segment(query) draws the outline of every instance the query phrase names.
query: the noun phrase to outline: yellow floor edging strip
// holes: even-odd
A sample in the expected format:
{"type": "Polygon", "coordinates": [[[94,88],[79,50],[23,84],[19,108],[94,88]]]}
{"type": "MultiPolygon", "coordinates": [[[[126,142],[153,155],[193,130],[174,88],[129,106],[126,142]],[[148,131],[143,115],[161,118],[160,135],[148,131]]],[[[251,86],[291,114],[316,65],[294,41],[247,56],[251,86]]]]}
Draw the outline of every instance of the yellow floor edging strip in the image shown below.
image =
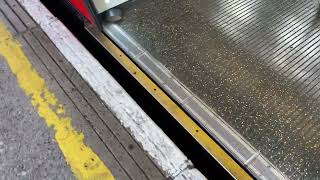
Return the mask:
{"type": "Polygon", "coordinates": [[[54,93],[50,92],[44,80],[35,70],[24,53],[19,42],[15,40],[2,22],[0,22],[0,56],[3,56],[10,68],[12,72],[16,75],[19,86],[23,90],[25,94],[31,98],[31,102],[38,112],[39,116],[43,118],[48,126],[53,128],[55,132],[55,139],[74,175],[78,179],[102,179],[113,180],[114,178],[110,171],[93,151],[90,147],[86,146],[84,142],[84,135],[76,131],[72,126],[70,117],[66,116],[64,108],[58,101],[54,93]]]}
{"type": "MultiPolygon", "coordinates": [[[[225,152],[214,140],[193,121],[169,96],[161,89],[137,66],[133,63],[131,59],[127,56],[109,39],[104,35],[93,28],[88,26],[88,31],[98,36],[99,40],[105,47],[118,61],[145,89],[168,111],[190,134],[213,156],[231,175],[237,179],[243,179],[248,180],[253,179],[246,171],[225,152]]],[[[212,171],[216,171],[213,168],[212,171]]]]}

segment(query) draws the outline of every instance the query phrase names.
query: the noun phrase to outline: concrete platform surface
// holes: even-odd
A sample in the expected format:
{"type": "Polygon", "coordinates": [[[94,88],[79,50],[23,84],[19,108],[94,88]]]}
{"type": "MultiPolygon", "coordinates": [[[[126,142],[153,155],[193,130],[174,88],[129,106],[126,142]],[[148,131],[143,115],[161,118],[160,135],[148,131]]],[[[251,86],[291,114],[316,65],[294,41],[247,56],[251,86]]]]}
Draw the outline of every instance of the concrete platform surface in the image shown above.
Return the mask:
{"type": "MultiPolygon", "coordinates": [[[[92,91],[69,64],[69,70],[73,77],[74,82],[66,76],[55,62],[58,58],[48,54],[48,51],[59,52],[53,45],[49,46],[44,46],[40,43],[52,43],[45,38],[45,35],[37,25],[29,18],[29,22],[22,22],[18,16],[12,9],[19,8],[17,3],[13,1],[7,2],[1,1],[0,5],[1,9],[1,22],[5,24],[6,28],[10,29],[10,32],[22,47],[23,52],[32,65],[32,67],[45,82],[52,94],[57,97],[59,105],[64,106],[66,111],[63,116],[71,117],[74,128],[83,133],[88,147],[93,150],[115,177],[121,179],[163,179],[164,175],[160,171],[149,158],[130,135],[120,124],[108,109],[103,105],[92,91]],[[86,92],[83,95],[73,84],[81,85],[86,92]],[[105,121],[114,123],[117,129],[111,129],[105,124],[105,121]],[[101,105],[93,107],[83,96],[90,97],[91,103],[95,103],[101,105]],[[92,126],[100,126],[99,130],[92,126]]],[[[55,115],[50,115],[49,119],[44,115],[42,115],[38,104],[34,106],[34,97],[28,94],[28,90],[24,90],[24,88],[20,81],[25,81],[32,86],[33,77],[24,77],[26,80],[19,80],[19,72],[14,72],[15,65],[11,65],[8,59],[10,57],[3,54],[3,46],[0,53],[2,57],[0,61],[0,97],[1,99],[0,112],[1,121],[0,126],[1,162],[1,179],[18,179],[22,178],[33,179],[74,179],[73,173],[77,178],[77,173],[71,171],[72,167],[72,156],[76,156],[77,150],[65,150],[59,141],[57,131],[57,127],[49,127],[47,126],[55,126],[48,121],[55,115]],[[67,158],[71,155],[71,160],[67,158]]],[[[7,39],[1,39],[3,45],[7,39]]],[[[23,17],[27,21],[27,14],[23,17]]],[[[59,61],[65,61],[59,57],[59,61]]]]}
{"type": "Polygon", "coordinates": [[[172,174],[165,172],[146,151],[144,147],[132,136],[132,132],[123,126],[119,120],[75,69],[72,64],[67,61],[65,57],[38,24],[28,14],[16,0],[0,1],[0,145],[0,179],[114,179],[164,179],[168,178],[187,179],[192,176],[192,172],[197,171],[191,167],[191,171],[186,172],[184,166],[192,167],[192,163],[187,161],[186,157],[173,145],[169,143],[173,153],[177,152],[177,156],[185,160],[178,171],[174,170],[172,174]]]}
{"type": "Polygon", "coordinates": [[[49,177],[56,179],[73,179],[72,173],[64,159],[63,155],[54,139],[54,134],[53,129],[49,129],[43,120],[39,116],[36,111],[32,106],[29,99],[19,87],[16,78],[12,73],[10,69],[3,59],[1,57],[0,64],[0,99],[1,103],[0,108],[0,172],[0,179],[18,179],[25,178],[29,179],[39,178],[43,179],[49,177]]]}

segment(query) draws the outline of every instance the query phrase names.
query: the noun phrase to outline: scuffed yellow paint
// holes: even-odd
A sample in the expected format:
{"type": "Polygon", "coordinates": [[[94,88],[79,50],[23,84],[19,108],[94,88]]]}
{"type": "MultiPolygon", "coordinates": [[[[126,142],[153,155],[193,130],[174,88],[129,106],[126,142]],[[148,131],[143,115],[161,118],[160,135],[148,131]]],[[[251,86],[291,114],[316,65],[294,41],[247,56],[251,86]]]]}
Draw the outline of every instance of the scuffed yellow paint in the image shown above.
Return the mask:
{"type": "Polygon", "coordinates": [[[12,72],[16,75],[19,85],[26,95],[30,97],[32,104],[37,110],[39,116],[43,118],[49,127],[53,127],[55,131],[55,138],[61,150],[75,177],[79,179],[114,179],[114,178],[110,171],[99,158],[84,142],[84,135],[78,132],[72,127],[71,118],[66,116],[64,107],[58,101],[54,94],[48,88],[44,80],[34,69],[24,53],[19,42],[14,39],[3,23],[0,22],[0,55],[4,57],[12,72]]]}

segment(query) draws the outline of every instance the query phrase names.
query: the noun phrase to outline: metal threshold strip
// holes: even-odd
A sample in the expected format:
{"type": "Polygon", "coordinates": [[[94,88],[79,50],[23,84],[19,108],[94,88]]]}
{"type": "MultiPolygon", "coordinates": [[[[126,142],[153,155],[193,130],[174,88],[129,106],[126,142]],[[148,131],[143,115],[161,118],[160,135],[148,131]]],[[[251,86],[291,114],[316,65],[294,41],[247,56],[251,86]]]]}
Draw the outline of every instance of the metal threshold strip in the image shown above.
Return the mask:
{"type": "MultiPolygon", "coordinates": [[[[134,63],[138,64],[141,69],[145,72],[167,93],[187,112],[191,115],[193,119],[197,120],[210,135],[221,144],[240,162],[256,177],[261,178],[268,178],[285,179],[286,177],[275,167],[257,150],[253,147],[238,133],[231,127],[217,114],[212,110],[189,90],[175,77],[148,52],[127,35],[118,25],[110,24],[103,27],[109,37],[130,56],[134,63]]],[[[228,154],[217,145],[209,136],[204,138],[197,132],[205,133],[189,118],[187,114],[180,116],[172,106],[167,104],[166,99],[163,103],[159,102],[184,126],[186,130],[194,136],[197,141],[201,143],[204,148],[226,169],[237,179],[241,179],[248,175],[239,165],[230,158],[228,154]]],[[[154,88],[150,87],[145,87],[152,92],[154,88]]],[[[154,97],[159,101],[161,101],[161,97],[154,97]]],[[[99,41],[104,38],[99,37],[99,41]]],[[[97,37],[97,33],[93,35],[97,37]]]]}
{"type": "Polygon", "coordinates": [[[237,179],[252,179],[250,175],[225,152],[216,142],[212,140],[210,136],[204,131],[165,93],[156,83],[152,80],[123,52],[106,36],[93,26],[88,25],[87,28],[88,32],[100,42],[103,47],[105,47],[108,52],[117,59],[118,62],[140,83],[161,105],[183,126],[204,148],[234,177],[237,179]]]}

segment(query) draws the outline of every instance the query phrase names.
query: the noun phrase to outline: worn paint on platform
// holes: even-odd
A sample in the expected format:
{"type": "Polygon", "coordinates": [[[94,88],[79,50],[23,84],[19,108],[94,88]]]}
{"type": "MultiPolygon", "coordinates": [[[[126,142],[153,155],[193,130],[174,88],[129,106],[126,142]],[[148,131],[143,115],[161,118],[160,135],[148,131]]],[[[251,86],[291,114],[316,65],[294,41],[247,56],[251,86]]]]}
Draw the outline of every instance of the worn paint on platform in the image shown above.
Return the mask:
{"type": "Polygon", "coordinates": [[[81,179],[114,179],[114,178],[110,171],[99,158],[84,142],[84,135],[76,131],[72,126],[70,117],[66,116],[64,107],[60,104],[55,96],[55,94],[50,91],[47,86],[44,79],[37,73],[22,50],[21,46],[12,36],[3,23],[0,22],[0,55],[4,57],[12,72],[16,75],[19,85],[26,95],[30,97],[32,104],[37,110],[39,116],[43,118],[49,127],[53,127],[55,131],[55,138],[65,158],[76,178],[81,179]]]}
{"type": "Polygon", "coordinates": [[[138,105],[119,84],[101,65],[61,22],[54,17],[43,5],[39,0],[18,0],[18,1],[34,19],[66,58],[78,72],[82,77],[100,97],[109,109],[140,145],[153,161],[164,173],[166,177],[172,179],[185,171],[190,167],[194,166],[180,150],[138,105]]]}

